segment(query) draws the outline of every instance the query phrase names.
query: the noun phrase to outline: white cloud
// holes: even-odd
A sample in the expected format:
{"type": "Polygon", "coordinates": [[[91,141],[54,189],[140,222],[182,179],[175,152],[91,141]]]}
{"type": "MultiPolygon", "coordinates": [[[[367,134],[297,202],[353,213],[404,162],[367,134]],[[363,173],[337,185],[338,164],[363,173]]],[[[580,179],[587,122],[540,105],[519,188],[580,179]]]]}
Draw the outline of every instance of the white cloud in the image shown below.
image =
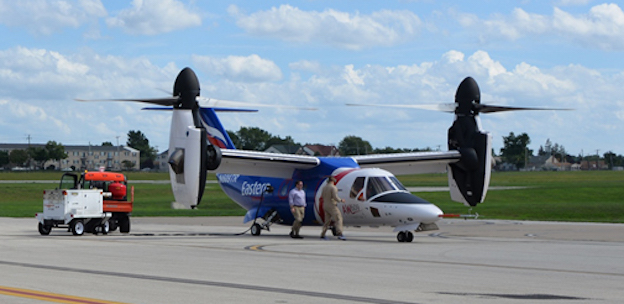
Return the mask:
{"type": "Polygon", "coordinates": [[[515,40],[527,37],[543,36],[547,37],[551,36],[560,37],[573,41],[587,47],[609,50],[624,50],[624,13],[618,4],[602,4],[592,7],[587,14],[574,15],[559,8],[555,7],[552,16],[529,13],[520,8],[515,8],[510,15],[495,14],[489,19],[480,19],[476,16],[471,14],[458,14],[458,20],[462,26],[475,29],[479,34],[480,39],[485,42],[501,39],[515,40]]]}
{"type": "Polygon", "coordinates": [[[358,72],[354,71],[354,66],[352,65],[346,65],[343,73],[343,77],[347,82],[348,83],[352,85],[363,85],[365,84],[363,78],[358,72]]]}
{"type": "Polygon", "coordinates": [[[282,73],[279,67],[273,61],[262,58],[255,54],[246,57],[240,56],[230,56],[223,58],[218,58],[206,56],[193,55],[192,59],[195,64],[201,67],[203,71],[220,77],[224,77],[230,80],[250,82],[276,81],[282,79],[282,73]]]}
{"type": "Polygon", "coordinates": [[[120,12],[115,17],[107,18],[106,22],[109,27],[117,27],[122,28],[125,32],[136,35],[153,35],[170,32],[182,29],[201,25],[202,19],[197,13],[192,11],[179,1],[173,0],[133,0],[132,4],[132,8],[125,9],[120,12]]]}
{"type": "Polygon", "coordinates": [[[560,6],[579,6],[586,5],[595,0],[557,0],[556,2],[555,0],[555,5],[560,6]]]}
{"type": "Polygon", "coordinates": [[[156,89],[161,88],[170,90],[178,70],[170,64],[161,69],[144,58],[132,58],[128,59],[112,56],[102,56],[93,53],[75,54],[71,55],[42,49],[16,48],[0,51],[0,95],[8,97],[1,104],[6,111],[0,112],[3,134],[31,134],[39,141],[55,140],[68,144],[84,144],[95,139],[113,141],[115,136],[125,135],[129,130],[141,130],[155,141],[167,142],[168,134],[168,116],[163,113],[139,111],[144,105],[136,103],[108,102],[76,102],[74,98],[98,99],[107,98],[157,97],[163,95],[156,89]]]}
{"type": "Polygon", "coordinates": [[[289,64],[289,68],[292,70],[297,70],[311,72],[315,72],[317,73],[321,71],[321,67],[319,62],[306,60],[300,60],[302,61],[294,62],[289,64]]]}
{"type": "MultiPolygon", "coordinates": [[[[351,64],[329,66],[318,62],[300,61],[291,64],[291,71],[306,71],[305,76],[283,79],[281,70],[270,60],[255,55],[218,58],[195,55],[192,59],[202,86],[202,95],[222,99],[290,105],[319,107],[317,112],[260,109],[258,114],[220,114],[225,129],[237,131],[240,126],[257,126],[279,136],[291,135],[299,142],[337,143],[347,135],[361,136],[377,147],[385,146],[418,148],[444,146],[447,130],[454,118],[445,113],[383,109],[346,108],[343,103],[426,104],[452,102],[457,86],[464,77],[473,76],[480,85],[483,102],[515,106],[561,107],[578,109],[572,112],[541,112],[483,115],[483,127],[494,133],[495,149],[500,149],[500,139],[510,132],[530,134],[533,144],[540,145],[548,138],[576,153],[580,144],[575,138],[583,138],[583,145],[604,149],[605,141],[591,133],[601,133],[616,139],[624,130],[624,101],[618,97],[624,84],[624,73],[610,76],[580,65],[558,66],[547,70],[524,62],[506,66],[484,50],[468,54],[453,50],[439,56],[439,60],[418,62],[410,65],[390,65],[374,64],[359,66],[351,64]]],[[[115,136],[123,136],[130,130],[140,130],[163,151],[167,145],[170,113],[139,111],[145,105],[133,103],[77,103],[72,98],[126,98],[163,96],[156,88],[170,89],[179,69],[173,62],[160,68],[144,57],[128,58],[91,53],[67,54],[42,49],[15,48],[0,51],[0,97],[0,106],[8,110],[0,113],[0,124],[5,134],[32,134],[44,140],[56,140],[66,144],[83,144],[87,142],[115,141],[115,136]]],[[[613,142],[606,148],[622,153],[624,148],[621,143],[613,142]]]]}
{"type": "Polygon", "coordinates": [[[63,1],[59,0],[52,1],[38,0],[24,0],[20,1],[0,0],[0,24],[4,24],[8,26],[25,28],[34,35],[50,35],[54,33],[59,32],[66,28],[77,28],[87,23],[93,22],[94,18],[99,18],[108,15],[100,0],[63,1]]]}
{"type": "Polygon", "coordinates": [[[458,51],[453,50],[446,53],[442,56],[448,63],[460,62],[464,60],[464,54],[458,51]]]}
{"type": "Polygon", "coordinates": [[[391,46],[414,38],[418,33],[422,25],[419,17],[410,11],[383,10],[375,12],[369,15],[363,15],[357,12],[352,14],[329,9],[321,12],[315,11],[304,11],[289,5],[282,5],[278,8],[274,7],[269,10],[252,13],[248,15],[242,14],[236,5],[231,5],[227,11],[237,19],[237,25],[252,35],[265,36],[297,43],[322,43],[341,48],[357,50],[377,46],[391,46]]]}

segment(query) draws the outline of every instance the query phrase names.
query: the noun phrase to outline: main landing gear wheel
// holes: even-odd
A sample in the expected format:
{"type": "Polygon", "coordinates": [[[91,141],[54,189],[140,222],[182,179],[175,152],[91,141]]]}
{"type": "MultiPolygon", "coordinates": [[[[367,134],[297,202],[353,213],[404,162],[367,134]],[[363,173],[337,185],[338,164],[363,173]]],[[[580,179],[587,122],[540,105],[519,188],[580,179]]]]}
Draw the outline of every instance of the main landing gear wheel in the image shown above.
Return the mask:
{"type": "Polygon", "coordinates": [[[52,227],[49,225],[45,225],[41,223],[38,224],[38,229],[41,235],[49,235],[51,231],[52,227]]]}
{"type": "Polygon", "coordinates": [[[78,235],[78,236],[83,234],[85,230],[85,226],[83,221],[81,220],[73,220],[70,225],[71,230],[73,234],[74,235],[78,235]]]}
{"type": "Polygon", "coordinates": [[[397,238],[398,242],[412,242],[414,237],[412,232],[408,231],[402,231],[397,234],[397,238]]]}
{"type": "Polygon", "coordinates": [[[251,234],[254,236],[259,236],[261,233],[262,228],[260,224],[259,224],[256,223],[251,226],[251,234]]]}

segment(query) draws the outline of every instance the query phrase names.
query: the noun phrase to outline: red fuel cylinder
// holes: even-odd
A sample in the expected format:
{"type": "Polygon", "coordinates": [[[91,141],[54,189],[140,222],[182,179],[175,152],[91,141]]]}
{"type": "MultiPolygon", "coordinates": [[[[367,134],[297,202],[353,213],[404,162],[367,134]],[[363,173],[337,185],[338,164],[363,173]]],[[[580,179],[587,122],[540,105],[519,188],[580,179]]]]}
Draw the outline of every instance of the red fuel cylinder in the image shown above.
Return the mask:
{"type": "Polygon", "coordinates": [[[113,200],[123,200],[125,196],[126,198],[127,189],[126,185],[119,183],[113,183],[109,185],[109,192],[111,192],[113,200]]]}

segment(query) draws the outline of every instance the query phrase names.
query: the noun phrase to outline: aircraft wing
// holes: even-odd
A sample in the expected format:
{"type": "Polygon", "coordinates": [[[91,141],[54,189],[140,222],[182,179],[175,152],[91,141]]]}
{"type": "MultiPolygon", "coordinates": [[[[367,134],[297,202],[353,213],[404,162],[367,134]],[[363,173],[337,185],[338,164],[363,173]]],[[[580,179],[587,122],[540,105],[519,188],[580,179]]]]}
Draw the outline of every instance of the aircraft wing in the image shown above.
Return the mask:
{"type": "Polygon", "coordinates": [[[279,178],[292,178],[295,169],[309,169],[315,167],[320,164],[320,160],[316,157],[299,155],[272,153],[231,149],[221,149],[222,155],[222,160],[220,165],[214,172],[219,173],[236,174],[258,176],[263,176],[279,178]]]}
{"type": "Polygon", "coordinates": [[[445,173],[447,164],[454,162],[459,161],[461,156],[459,151],[449,151],[441,152],[417,152],[389,154],[382,154],[355,156],[351,157],[363,168],[379,168],[387,170],[396,175],[418,174],[431,173],[445,173]]]}

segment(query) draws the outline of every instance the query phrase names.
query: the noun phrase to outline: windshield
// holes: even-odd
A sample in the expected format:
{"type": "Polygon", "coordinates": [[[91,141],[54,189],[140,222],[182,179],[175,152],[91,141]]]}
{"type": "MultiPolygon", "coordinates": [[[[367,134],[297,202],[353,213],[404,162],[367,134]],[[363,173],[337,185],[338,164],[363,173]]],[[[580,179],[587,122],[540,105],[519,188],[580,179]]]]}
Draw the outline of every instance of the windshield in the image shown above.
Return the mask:
{"type": "Polygon", "coordinates": [[[368,177],[367,190],[366,194],[368,198],[370,198],[380,193],[397,189],[393,184],[387,177],[383,176],[384,177],[368,177]]]}
{"type": "Polygon", "coordinates": [[[395,176],[391,176],[390,179],[393,184],[394,184],[395,188],[400,189],[398,190],[403,190],[407,191],[407,190],[402,184],[395,176]]]}

